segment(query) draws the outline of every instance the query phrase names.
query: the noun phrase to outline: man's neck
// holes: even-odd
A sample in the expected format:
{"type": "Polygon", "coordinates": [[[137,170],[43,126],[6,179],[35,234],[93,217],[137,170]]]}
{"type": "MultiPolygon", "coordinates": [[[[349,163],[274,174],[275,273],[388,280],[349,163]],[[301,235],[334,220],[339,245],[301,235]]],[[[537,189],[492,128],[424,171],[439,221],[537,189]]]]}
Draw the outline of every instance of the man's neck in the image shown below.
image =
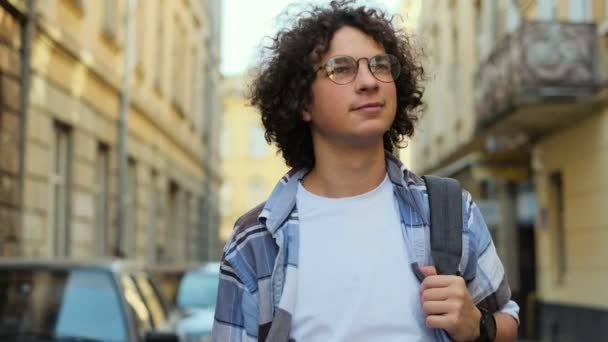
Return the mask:
{"type": "Polygon", "coordinates": [[[354,196],[371,191],[381,183],[386,174],[385,154],[383,143],[364,148],[359,147],[353,148],[339,148],[335,146],[328,148],[315,148],[315,167],[308,173],[303,182],[307,190],[315,194],[326,197],[336,198],[354,196]]]}

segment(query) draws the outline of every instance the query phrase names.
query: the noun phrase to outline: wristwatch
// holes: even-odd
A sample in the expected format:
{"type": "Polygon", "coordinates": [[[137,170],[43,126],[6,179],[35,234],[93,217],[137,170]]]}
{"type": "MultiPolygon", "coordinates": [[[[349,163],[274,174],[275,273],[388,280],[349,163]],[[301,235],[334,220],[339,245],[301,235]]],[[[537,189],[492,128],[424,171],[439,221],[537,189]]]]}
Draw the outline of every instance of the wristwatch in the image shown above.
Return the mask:
{"type": "Polygon", "coordinates": [[[479,308],[481,313],[480,324],[480,334],[476,341],[477,342],[494,342],[496,338],[496,322],[493,314],[483,308],[479,308]]]}

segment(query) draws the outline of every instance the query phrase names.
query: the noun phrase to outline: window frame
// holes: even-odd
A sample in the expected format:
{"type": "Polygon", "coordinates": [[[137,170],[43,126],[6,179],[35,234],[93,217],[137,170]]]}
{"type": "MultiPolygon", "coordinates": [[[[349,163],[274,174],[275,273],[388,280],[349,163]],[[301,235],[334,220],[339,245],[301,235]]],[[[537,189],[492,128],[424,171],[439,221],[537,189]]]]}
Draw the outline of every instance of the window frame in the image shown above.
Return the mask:
{"type": "Polygon", "coordinates": [[[52,252],[54,256],[70,256],[71,250],[71,203],[73,151],[73,147],[72,128],[68,125],[55,121],[53,134],[54,142],[51,154],[51,160],[49,178],[51,215],[49,215],[50,226],[52,227],[53,231],[52,252]]]}

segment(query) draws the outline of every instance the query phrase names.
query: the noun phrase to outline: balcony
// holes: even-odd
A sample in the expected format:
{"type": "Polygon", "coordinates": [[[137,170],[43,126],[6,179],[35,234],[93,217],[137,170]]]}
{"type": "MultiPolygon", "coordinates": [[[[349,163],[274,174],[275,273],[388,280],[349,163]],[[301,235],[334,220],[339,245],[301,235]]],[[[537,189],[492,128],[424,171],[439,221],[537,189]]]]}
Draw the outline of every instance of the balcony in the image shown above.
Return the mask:
{"type": "Polygon", "coordinates": [[[486,60],[480,64],[475,76],[474,102],[476,117],[476,130],[478,134],[511,135],[524,133],[529,136],[541,136],[593,113],[597,105],[594,95],[598,86],[598,79],[596,71],[597,56],[596,51],[597,41],[595,24],[566,23],[562,22],[524,22],[517,31],[505,37],[486,60]]]}

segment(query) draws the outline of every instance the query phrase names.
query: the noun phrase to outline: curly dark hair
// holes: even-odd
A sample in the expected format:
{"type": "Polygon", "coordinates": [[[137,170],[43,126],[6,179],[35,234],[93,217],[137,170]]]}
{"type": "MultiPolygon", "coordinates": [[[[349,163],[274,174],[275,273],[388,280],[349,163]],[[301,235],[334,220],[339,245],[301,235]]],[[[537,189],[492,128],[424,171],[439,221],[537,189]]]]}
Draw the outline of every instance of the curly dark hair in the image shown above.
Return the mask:
{"type": "Polygon", "coordinates": [[[395,28],[392,22],[395,17],[389,17],[385,12],[364,6],[353,7],[354,0],[332,1],[327,8],[312,4],[309,9],[298,14],[291,27],[279,31],[271,40],[270,45],[265,47],[267,57],[263,58],[250,87],[250,103],[259,110],[265,130],[265,138],[268,143],[275,142],[287,165],[294,168],[313,168],[315,164],[312,138],[309,123],[302,120],[302,113],[312,101],[311,86],[316,76],[314,66],[329,49],[330,42],[336,31],[345,26],[357,28],[381,44],[386,52],[398,57],[402,70],[396,82],[397,100],[396,116],[389,130],[384,135],[384,148],[392,153],[395,146],[404,147],[405,136],[411,137],[420,112],[417,108],[422,104],[423,87],[421,85],[424,73],[423,68],[415,58],[417,51],[410,42],[410,38],[403,30],[395,28]]]}

